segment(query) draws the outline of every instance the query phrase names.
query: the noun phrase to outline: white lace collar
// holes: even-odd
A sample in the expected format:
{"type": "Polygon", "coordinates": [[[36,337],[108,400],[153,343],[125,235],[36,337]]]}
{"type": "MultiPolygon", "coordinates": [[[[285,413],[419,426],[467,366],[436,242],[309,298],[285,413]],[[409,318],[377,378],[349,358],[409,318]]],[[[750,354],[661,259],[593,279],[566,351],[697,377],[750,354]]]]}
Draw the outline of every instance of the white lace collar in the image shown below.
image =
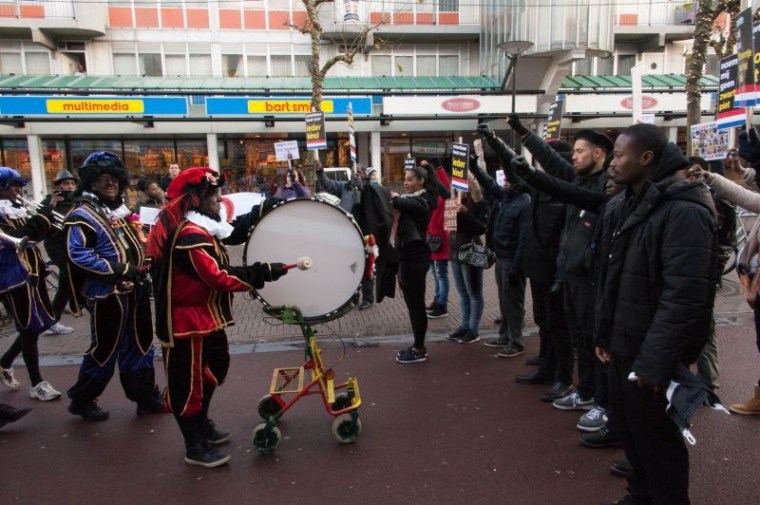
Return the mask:
{"type": "Polygon", "coordinates": [[[11,219],[16,219],[25,218],[29,216],[29,214],[26,208],[22,206],[18,207],[13,205],[11,201],[3,198],[0,202],[0,213],[11,219]]]}
{"type": "Polygon", "coordinates": [[[230,236],[234,229],[227,221],[226,216],[226,209],[222,205],[220,213],[221,220],[217,221],[196,211],[192,210],[187,213],[186,219],[194,224],[203,228],[218,239],[223,240],[230,236]]]}
{"type": "Polygon", "coordinates": [[[398,196],[401,198],[406,198],[410,197],[419,196],[427,192],[424,188],[412,193],[405,193],[398,196]]]}
{"type": "Polygon", "coordinates": [[[131,211],[124,202],[123,204],[115,209],[111,209],[102,203],[98,197],[93,193],[83,191],[82,196],[89,198],[97,202],[107,217],[121,219],[125,218],[131,214],[131,211]]]}

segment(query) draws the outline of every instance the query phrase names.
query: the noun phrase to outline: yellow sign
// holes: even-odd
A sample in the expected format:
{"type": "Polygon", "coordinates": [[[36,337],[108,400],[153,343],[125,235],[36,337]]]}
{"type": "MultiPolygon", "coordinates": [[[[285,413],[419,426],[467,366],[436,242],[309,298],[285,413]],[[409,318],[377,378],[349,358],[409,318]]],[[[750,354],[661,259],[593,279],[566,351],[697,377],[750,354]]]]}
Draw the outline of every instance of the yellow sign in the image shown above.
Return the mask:
{"type": "MultiPolygon", "coordinates": [[[[292,113],[304,114],[311,112],[311,104],[310,100],[291,100],[276,99],[272,100],[248,100],[248,113],[255,114],[292,113]]],[[[322,100],[322,112],[331,114],[334,110],[334,105],[332,100],[322,100]]]]}
{"type": "Polygon", "coordinates": [[[143,100],[137,99],[51,99],[46,101],[47,112],[55,114],[119,114],[140,113],[144,113],[144,104],[143,100]]]}

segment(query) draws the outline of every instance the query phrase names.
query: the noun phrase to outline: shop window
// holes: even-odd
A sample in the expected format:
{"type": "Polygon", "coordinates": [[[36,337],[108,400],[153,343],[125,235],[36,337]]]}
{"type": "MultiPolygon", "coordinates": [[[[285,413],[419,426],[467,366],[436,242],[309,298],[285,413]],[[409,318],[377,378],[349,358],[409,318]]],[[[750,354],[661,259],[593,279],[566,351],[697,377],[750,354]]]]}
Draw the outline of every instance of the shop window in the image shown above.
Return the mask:
{"type": "Polygon", "coordinates": [[[373,76],[392,76],[391,61],[391,56],[371,55],[371,70],[373,76]]]}
{"type": "Polygon", "coordinates": [[[137,75],[137,70],[135,56],[134,54],[121,54],[117,53],[113,55],[114,71],[114,75],[121,76],[132,76],[137,75]]]}
{"type": "MultiPolygon", "coordinates": [[[[62,169],[67,168],[66,157],[65,144],[63,140],[57,140],[43,139],[41,143],[43,159],[43,167],[45,178],[47,192],[52,191],[52,185],[56,174],[62,169]]],[[[76,166],[73,171],[76,173],[76,166]]]]}
{"type": "MultiPolygon", "coordinates": [[[[85,139],[83,140],[72,140],[69,145],[69,162],[68,166],[78,169],[86,158],[93,152],[104,151],[110,152],[122,158],[122,146],[120,141],[114,140],[85,139]]],[[[54,152],[57,151],[63,152],[62,141],[43,141],[45,152],[48,152],[48,146],[50,146],[50,155],[52,161],[55,157],[54,152]]]]}
{"type": "Polygon", "coordinates": [[[210,76],[213,74],[212,69],[211,55],[207,54],[190,54],[190,74],[196,76],[210,76]]]}
{"type": "Polygon", "coordinates": [[[177,162],[182,169],[195,166],[208,166],[208,160],[207,143],[205,139],[200,139],[196,140],[177,140],[177,162]]]}
{"type": "Polygon", "coordinates": [[[137,179],[146,177],[155,179],[159,179],[168,174],[168,168],[170,164],[175,162],[175,157],[174,144],[172,140],[134,139],[130,139],[124,141],[124,163],[128,170],[131,184],[136,184],[137,179]]]}
{"type": "Polygon", "coordinates": [[[417,56],[416,64],[417,66],[416,76],[436,76],[436,58],[433,54],[429,56],[417,56]]]}
{"type": "Polygon", "coordinates": [[[394,59],[394,76],[414,76],[413,60],[413,56],[396,56],[394,59]]]}
{"type": "Polygon", "coordinates": [[[6,139],[2,141],[2,161],[4,165],[18,170],[24,179],[31,180],[31,166],[29,156],[28,146],[25,139],[6,139]]]}
{"type": "Polygon", "coordinates": [[[224,54],[222,57],[222,71],[224,77],[236,77],[244,75],[243,60],[242,55],[236,54],[224,54]]]}
{"type": "Polygon", "coordinates": [[[184,54],[166,54],[165,57],[165,62],[166,70],[165,74],[168,76],[183,76],[187,75],[186,63],[186,59],[184,54]]]}
{"type": "Polygon", "coordinates": [[[6,52],[2,52],[0,55],[0,74],[8,75],[15,74],[23,74],[21,55],[20,53],[6,52]]]}
{"type": "Polygon", "coordinates": [[[446,55],[444,56],[439,56],[439,69],[438,76],[460,76],[459,61],[459,56],[455,55],[446,55]]]}
{"type": "Polygon", "coordinates": [[[300,77],[309,76],[309,65],[311,61],[311,56],[305,55],[295,55],[294,59],[295,65],[295,76],[300,77]]]}
{"type": "Polygon", "coordinates": [[[263,77],[269,75],[267,69],[266,56],[260,55],[255,56],[247,56],[248,66],[248,76],[257,77],[263,77]]]}
{"type": "Polygon", "coordinates": [[[290,55],[271,55],[271,76],[276,77],[287,77],[292,75],[291,63],[291,59],[290,55]]]}
{"type": "Polygon", "coordinates": [[[148,76],[163,76],[161,61],[161,55],[157,53],[144,53],[139,55],[139,75],[148,76]]]}
{"type": "Polygon", "coordinates": [[[50,75],[50,60],[49,53],[43,52],[25,52],[26,68],[26,74],[33,75],[50,75]]]}

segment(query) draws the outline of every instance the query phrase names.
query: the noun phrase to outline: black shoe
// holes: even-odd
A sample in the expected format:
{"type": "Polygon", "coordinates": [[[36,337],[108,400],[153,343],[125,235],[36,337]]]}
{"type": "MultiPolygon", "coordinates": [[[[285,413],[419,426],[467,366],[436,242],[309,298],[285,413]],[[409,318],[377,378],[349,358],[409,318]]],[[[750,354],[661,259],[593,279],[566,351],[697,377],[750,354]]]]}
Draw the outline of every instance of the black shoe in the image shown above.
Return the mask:
{"type": "Polygon", "coordinates": [[[447,340],[458,341],[460,337],[464,335],[468,330],[465,329],[461,327],[458,327],[457,329],[446,337],[447,340]]]}
{"type": "Polygon", "coordinates": [[[231,457],[230,455],[221,454],[216,451],[201,444],[186,449],[185,463],[189,465],[200,466],[206,468],[213,468],[223,465],[229,461],[231,457]]]}
{"type": "Polygon", "coordinates": [[[539,371],[536,371],[529,374],[517,375],[516,378],[516,382],[524,384],[550,384],[551,382],[549,378],[539,371]]]}
{"type": "Polygon", "coordinates": [[[446,305],[436,304],[435,305],[432,310],[427,313],[427,317],[432,319],[433,318],[438,318],[448,316],[447,307],[446,305]]]}
{"type": "Polygon", "coordinates": [[[163,399],[156,391],[156,396],[153,396],[147,399],[138,401],[136,411],[138,416],[168,412],[163,399]]]}
{"type": "Polygon", "coordinates": [[[551,389],[542,395],[540,399],[545,402],[553,402],[553,401],[566,396],[573,392],[574,389],[572,385],[564,384],[560,382],[555,382],[551,389]]]}
{"type": "Polygon", "coordinates": [[[427,353],[426,350],[416,351],[413,346],[406,349],[397,352],[396,361],[401,364],[405,364],[420,363],[426,361],[427,357],[427,353]]]}
{"type": "Polygon", "coordinates": [[[620,441],[615,432],[606,426],[597,432],[585,434],[580,437],[580,444],[585,447],[590,448],[597,448],[620,447],[620,441]]]}
{"type": "Polygon", "coordinates": [[[0,428],[4,426],[9,423],[17,421],[23,417],[27,414],[33,409],[29,408],[16,408],[6,404],[0,404],[0,428]]]}
{"type": "Polygon", "coordinates": [[[525,364],[531,366],[540,366],[540,358],[539,356],[535,356],[526,360],[525,364]]]}
{"type": "Polygon", "coordinates": [[[426,308],[426,312],[430,312],[431,311],[437,306],[437,302],[436,301],[432,301],[426,308]]]}
{"type": "Polygon", "coordinates": [[[470,344],[479,341],[480,339],[479,335],[471,330],[467,330],[458,340],[460,344],[470,344]]]}
{"type": "Polygon", "coordinates": [[[616,477],[627,478],[631,476],[633,472],[631,465],[627,458],[614,461],[611,465],[610,468],[611,473],[616,477]]]}
{"type": "Polygon", "coordinates": [[[209,419],[207,419],[201,431],[202,436],[203,436],[208,444],[212,446],[221,445],[228,442],[231,437],[230,433],[219,430],[213,421],[209,419]]]}
{"type": "Polygon", "coordinates": [[[373,302],[368,300],[365,300],[359,305],[358,310],[362,311],[370,308],[373,306],[373,302]]]}
{"type": "Polygon", "coordinates": [[[87,403],[78,403],[73,401],[68,408],[68,411],[72,414],[80,416],[85,420],[89,422],[98,422],[107,420],[109,417],[109,412],[100,408],[95,401],[87,403]]]}
{"type": "Polygon", "coordinates": [[[517,344],[509,344],[496,354],[497,357],[506,358],[510,358],[518,356],[524,353],[524,346],[517,344]]]}

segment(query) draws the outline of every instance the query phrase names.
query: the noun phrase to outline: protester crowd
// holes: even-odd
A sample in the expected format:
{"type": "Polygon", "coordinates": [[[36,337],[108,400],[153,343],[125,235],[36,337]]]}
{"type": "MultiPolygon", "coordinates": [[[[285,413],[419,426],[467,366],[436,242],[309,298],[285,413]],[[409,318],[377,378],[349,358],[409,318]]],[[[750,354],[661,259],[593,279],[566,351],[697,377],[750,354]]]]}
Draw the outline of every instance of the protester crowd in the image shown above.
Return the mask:
{"type": "MultiPolygon", "coordinates": [[[[510,146],[483,123],[476,129],[485,146],[483,158],[471,153],[467,192],[453,191],[451,167],[441,159],[427,159],[405,170],[402,195],[383,186],[376,168],[358,166],[352,179],[344,182],[330,180],[317,163],[315,188],[309,188],[301,171],[289,170],[261,204],[229,224],[220,219],[222,179],[209,168],[172,169],[164,180],[138,182],[136,207],[125,205],[126,169],[116,155],[93,152],[75,175],[65,170],[57,175],[54,193],[31,215],[17,199],[25,182],[13,168],[0,167],[0,224],[3,232],[0,294],[20,333],[0,360],[3,385],[18,389],[12,361],[21,353],[31,381],[30,396],[46,402],[62,395],[40,376],[37,340],[42,331],[68,332],[59,321],[67,301],[78,315],[83,307],[91,314],[92,345],[84,357],[76,383],[67,391],[70,412],[88,421],[105,421],[109,413],[96,404],[118,364],[122,387],[140,415],[172,411],[186,442],[186,463],[214,468],[230,460],[214,448],[231,438],[209,419],[210,398],[230,367],[224,327],[232,322],[231,292],[258,289],[288,272],[280,262],[231,267],[224,245],[240,243],[262,215],[279,202],[327,193],[359,226],[375,262],[365,275],[355,301],[362,312],[396,293],[397,282],[408,311],[413,343],[396,354],[398,364],[419,364],[429,359],[426,344],[428,318],[447,318],[451,276],[459,299],[460,317],[446,339],[463,345],[478,342],[484,305],[483,278],[492,269],[498,292],[498,336],[481,342],[505,360],[524,355],[525,292],[529,284],[540,344],[539,354],[526,360],[536,370],[516,377],[518,384],[546,384],[539,398],[559,410],[578,410],[581,445],[588,448],[623,447],[627,459],[614,462],[612,471],[628,479],[627,495],[615,504],[688,504],[689,459],[681,428],[666,414],[669,387],[695,367],[694,385],[714,394],[720,384],[713,304],[727,255],[735,245],[736,207],[759,213],[760,137],[754,129],[740,135],[739,152],[730,152],[725,164],[689,158],[654,125],[637,124],[622,131],[614,141],[601,132],[583,128],[574,135],[573,142],[545,142],[513,115],[507,120],[522,146],[510,146]],[[44,286],[45,265],[38,247],[13,247],[12,238],[44,242],[51,260],[60,270],[61,285],[52,303],[44,286]],[[155,382],[152,339],[155,333],[161,339],[168,384],[162,396],[155,382]],[[145,205],[163,209],[151,234],[130,216],[145,205]],[[134,313],[150,314],[155,295],[156,326],[134,313]],[[434,293],[426,293],[427,275],[434,279],[434,293]]],[[[737,264],[755,315],[758,352],[760,348],[759,256],[760,218],[737,264]]],[[[729,407],[737,414],[760,414],[760,380],[749,400],[729,407]]],[[[1,405],[0,425],[17,420],[29,411],[1,405]]]]}

